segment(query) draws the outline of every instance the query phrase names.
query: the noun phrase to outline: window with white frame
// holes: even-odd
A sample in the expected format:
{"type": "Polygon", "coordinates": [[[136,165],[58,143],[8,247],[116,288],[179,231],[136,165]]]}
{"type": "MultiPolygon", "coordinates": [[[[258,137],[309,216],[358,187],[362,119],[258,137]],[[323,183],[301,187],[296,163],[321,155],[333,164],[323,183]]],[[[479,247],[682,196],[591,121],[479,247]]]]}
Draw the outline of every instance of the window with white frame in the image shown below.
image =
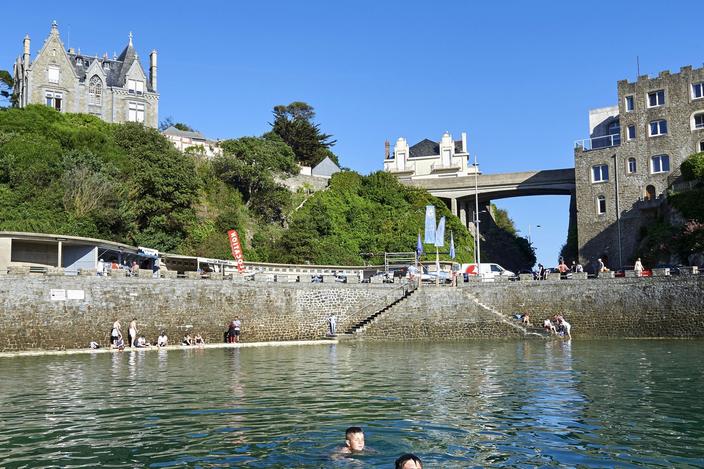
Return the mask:
{"type": "Polygon", "coordinates": [[[636,160],[634,157],[630,157],[627,161],[627,173],[630,174],[636,173],[637,169],[637,165],[636,160]]]}
{"type": "Polygon", "coordinates": [[[596,165],[592,167],[592,182],[594,183],[603,182],[607,182],[609,179],[608,165],[596,165]]]}
{"type": "Polygon", "coordinates": [[[665,94],[664,90],[657,90],[648,93],[648,107],[652,107],[663,106],[665,103],[665,94]]]}
{"type": "Polygon", "coordinates": [[[144,82],[137,80],[128,80],[128,92],[132,94],[142,95],[144,92],[144,82]]]}
{"type": "Polygon", "coordinates": [[[55,109],[60,112],[62,109],[63,96],[61,92],[46,91],[45,95],[46,105],[55,109]]]}
{"type": "Polygon", "coordinates": [[[704,98],[704,82],[699,82],[697,83],[693,83],[692,86],[692,99],[697,99],[704,98]]]}
{"type": "Polygon", "coordinates": [[[704,129],[704,112],[694,114],[693,119],[692,126],[693,124],[693,129],[704,129]]]}
{"type": "Polygon", "coordinates": [[[635,107],[635,102],[633,94],[625,97],[625,107],[627,112],[631,112],[634,111],[635,107]]]}
{"type": "Polygon", "coordinates": [[[596,200],[596,204],[597,214],[602,215],[606,213],[606,200],[605,196],[601,195],[599,195],[596,200]]]}
{"type": "Polygon", "coordinates": [[[636,138],[636,129],[635,125],[628,125],[627,130],[627,138],[628,140],[632,140],[636,138]]]}
{"type": "Polygon", "coordinates": [[[143,123],[145,116],[145,107],[143,103],[138,103],[130,102],[129,104],[128,117],[128,121],[133,122],[143,123]]]}
{"type": "Polygon", "coordinates": [[[90,79],[89,86],[89,104],[98,106],[102,105],[102,80],[96,74],[90,79]]]}
{"type": "Polygon", "coordinates": [[[667,121],[663,119],[659,120],[651,121],[649,126],[650,130],[650,136],[657,136],[666,135],[668,132],[667,125],[667,121]]]}
{"type": "Polygon", "coordinates": [[[670,171],[670,163],[668,155],[656,155],[651,158],[651,173],[655,174],[656,173],[664,173],[670,171]]]}
{"type": "Polygon", "coordinates": [[[56,66],[49,66],[47,70],[47,79],[49,83],[59,83],[60,77],[60,71],[58,67],[56,66]]]}

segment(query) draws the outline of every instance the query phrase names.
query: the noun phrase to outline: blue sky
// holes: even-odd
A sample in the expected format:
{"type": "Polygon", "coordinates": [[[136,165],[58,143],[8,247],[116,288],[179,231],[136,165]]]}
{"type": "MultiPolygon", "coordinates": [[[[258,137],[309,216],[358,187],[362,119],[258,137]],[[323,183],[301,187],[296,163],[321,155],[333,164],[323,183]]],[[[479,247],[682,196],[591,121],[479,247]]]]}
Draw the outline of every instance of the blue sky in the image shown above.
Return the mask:
{"type": "MultiPolygon", "coordinates": [[[[273,106],[301,100],[314,106],[323,131],[334,135],[338,142],[334,149],[344,165],[365,174],[382,168],[384,141],[405,137],[412,144],[426,137],[437,141],[446,129],[456,137],[467,130],[470,154],[477,154],[482,172],[489,173],[573,167],[573,141],[588,137],[588,109],[615,104],[617,79],[636,79],[636,56],[640,57],[640,74],[655,74],[690,64],[699,68],[704,59],[697,33],[701,30],[700,2],[622,1],[599,5],[593,2],[353,1],[201,2],[156,1],[128,4],[112,9],[90,7],[84,2],[61,0],[52,12],[45,2],[24,1],[21,8],[6,8],[0,35],[0,68],[11,69],[26,33],[31,35],[33,57],[49,32],[51,21],[56,18],[65,44],[88,54],[119,53],[126,44],[130,30],[145,68],[151,48],[159,51],[160,120],[168,116],[189,124],[212,138],[231,138],[267,132],[273,106]]],[[[567,231],[568,197],[541,197],[501,200],[498,206],[508,209],[519,230],[527,235],[529,224],[540,262],[553,266],[567,231]]]]}

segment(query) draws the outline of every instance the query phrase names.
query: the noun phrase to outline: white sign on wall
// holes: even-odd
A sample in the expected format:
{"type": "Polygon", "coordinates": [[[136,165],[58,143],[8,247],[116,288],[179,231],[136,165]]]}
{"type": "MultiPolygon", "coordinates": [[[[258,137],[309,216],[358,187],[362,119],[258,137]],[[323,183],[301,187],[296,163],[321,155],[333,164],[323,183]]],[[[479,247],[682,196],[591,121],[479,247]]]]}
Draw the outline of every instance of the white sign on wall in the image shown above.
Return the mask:
{"type": "Polygon", "coordinates": [[[50,299],[53,301],[62,301],[66,300],[66,290],[60,289],[51,289],[50,292],[50,299]]]}
{"type": "Polygon", "coordinates": [[[50,289],[50,299],[53,301],[78,300],[85,300],[85,294],[84,290],[74,290],[54,289],[50,289]]]}
{"type": "Polygon", "coordinates": [[[66,293],[66,299],[71,300],[83,300],[85,299],[85,295],[84,290],[67,290],[66,293]]]}

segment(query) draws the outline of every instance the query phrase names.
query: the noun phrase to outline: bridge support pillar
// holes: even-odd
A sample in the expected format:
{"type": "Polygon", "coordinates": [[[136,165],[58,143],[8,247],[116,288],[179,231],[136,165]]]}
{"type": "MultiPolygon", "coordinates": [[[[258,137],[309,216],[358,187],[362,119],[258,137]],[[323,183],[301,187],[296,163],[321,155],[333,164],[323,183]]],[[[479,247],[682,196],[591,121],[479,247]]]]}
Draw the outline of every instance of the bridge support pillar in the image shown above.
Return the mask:
{"type": "Polygon", "coordinates": [[[452,198],[450,199],[451,205],[451,211],[454,216],[459,216],[458,207],[458,203],[457,198],[452,198]]]}
{"type": "Polygon", "coordinates": [[[467,219],[466,202],[460,200],[459,205],[459,217],[463,225],[463,226],[467,227],[467,219]]]}

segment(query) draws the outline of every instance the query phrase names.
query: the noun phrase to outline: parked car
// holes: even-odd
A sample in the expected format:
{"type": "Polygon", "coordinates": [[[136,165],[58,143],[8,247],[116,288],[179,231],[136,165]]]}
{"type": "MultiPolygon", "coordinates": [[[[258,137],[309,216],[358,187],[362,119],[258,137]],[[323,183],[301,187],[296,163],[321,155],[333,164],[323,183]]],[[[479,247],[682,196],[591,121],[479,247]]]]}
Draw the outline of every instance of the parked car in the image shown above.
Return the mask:
{"type": "MultiPolygon", "coordinates": [[[[625,277],[625,272],[634,270],[634,266],[632,265],[628,265],[630,266],[624,266],[620,269],[616,270],[614,274],[615,277],[625,277]]],[[[648,269],[643,269],[641,276],[644,277],[652,277],[652,270],[648,269]]]]}
{"type": "Polygon", "coordinates": [[[474,263],[470,264],[462,264],[459,271],[467,276],[472,276],[481,275],[482,278],[487,279],[492,279],[495,277],[500,276],[510,278],[516,276],[513,272],[508,270],[497,264],[493,263],[481,263],[479,264],[474,263]]]}
{"type": "Polygon", "coordinates": [[[675,275],[680,275],[681,271],[680,272],[680,268],[684,266],[682,264],[678,264],[676,265],[672,264],[660,263],[661,264],[657,264],[652,268],[669,268],[670,270],[670,275],[677,276],[675,275]]]}
{"type": "Polygon", "coordinates": [[[450,272],[442,271],[442,270],[438,272],[434,271],[429,271],[427,267],[423,266],[423,272],[421,276],[421,280],[426,283],[435,283],[437,277],[440,283],[450,283],[452,278],[450,272]]]}

